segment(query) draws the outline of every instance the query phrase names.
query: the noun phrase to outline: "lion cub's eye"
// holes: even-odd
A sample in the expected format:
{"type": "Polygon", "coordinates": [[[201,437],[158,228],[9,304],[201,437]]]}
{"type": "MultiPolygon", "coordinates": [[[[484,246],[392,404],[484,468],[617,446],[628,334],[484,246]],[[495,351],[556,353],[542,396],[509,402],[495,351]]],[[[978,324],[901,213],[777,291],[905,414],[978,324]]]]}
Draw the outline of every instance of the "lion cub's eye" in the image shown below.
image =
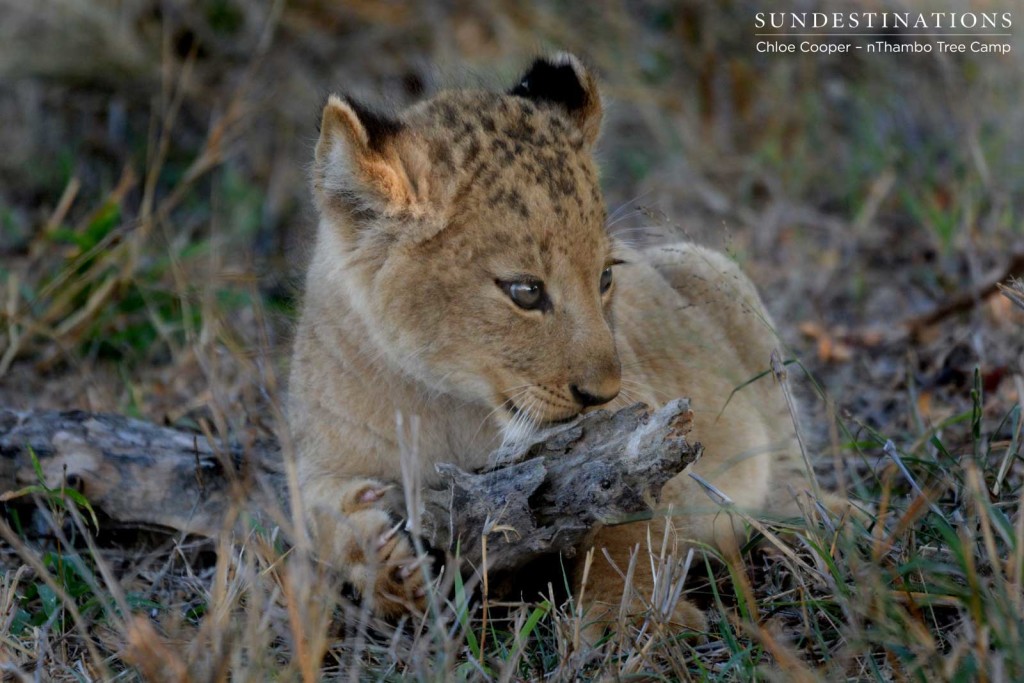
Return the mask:
{"type": "Polygon", "coordinates": [[[610,288],[613,280],[612,269],[611,267],[607,267],[602,273],[600,279],[600,292],[603,294],[607,292],[610,288]]]}
{"type": "Polygon", "coordinates": [[[528,280],[511,282],[499,281],[499,285],[517,306],[526,310],[540,310],[548,308],[548,300],[542,283],[538,281],[528,280]]]}

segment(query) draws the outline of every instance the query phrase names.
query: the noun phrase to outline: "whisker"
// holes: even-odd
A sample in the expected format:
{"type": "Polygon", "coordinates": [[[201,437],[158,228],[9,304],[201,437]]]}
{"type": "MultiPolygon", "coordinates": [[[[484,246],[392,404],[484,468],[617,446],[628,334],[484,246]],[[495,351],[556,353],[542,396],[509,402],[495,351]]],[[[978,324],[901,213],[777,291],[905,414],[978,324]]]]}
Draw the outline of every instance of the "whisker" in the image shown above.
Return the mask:
{"type": "MultiPolygon", "coordinates": [[[[642,396],[645,394],[651,395],[657,403],[661,404],[665,403],[675,397],[668,396],[665,391],[660,391],[649,385],[627,378],[622,378],[621,382],[623,386],[628,387],[636,391],[642,396]]],[[[636,402],[650,403],[642,399],[636,402]]]]}
{"type": "Polygon", "coordinates": [[[623,235],[638,233],[645,235],[664,236],[665,234],[664,230],[659,226],[636,226],[617,229],[611,232],[615,238],[619,238],[623,235]]]}
{"type": "Polygon", "coordinates": [[[640,402],[635,395],[630,392],[624,388],[620,387],[619,398],[622,398],[626,403],[626,405],[631,405],[629,404],[640,402]]]}
{"type": "Polygon", "coordinates": [[[608,220],[613,220],[620,215],[623,210],[627,210],[632,207],[636,211],[636,204],[649,195],[653,193],[654,189],[651,188],[624,202],[614,209],[610,215],[608,220]]]}
{"type": "Polygon", "coordinates": [[[489,411],[480,422],[477,428],[474,432],[470,440],[472,442],[477,437],[484,426],[495,414],[504,409],[504,405],[498,405],[489,411]]]}
{"type": "Polygon", "coordinates": [[[533,387],[533,383],[525,383],[523,384],[503,389],[501,393],[508,395],[514,392],[518,391],[522,389],[528,389],[533,387]]]}
{"type": "Polygon", "coordinates": [[[519,435],[522,429],[524,422],[527,418],[527,409],[533,397],[527,397],[527,401],[521,406],[517,406],[517,411],[508,425],[504,428],[503,433],[502,447],[510,445],[515,445],[519,440],[519,435]]]}
{"type": "MultiPolygon", "coordinates": [[[[639,240],[624,239],[614,236],[615,244],[621,248],[625,248],[635,250],[641,250],[645,245],[643,241],[639,240]]],[[[613,245],[613,254],[616,251],[613,245]]]]}
{"type": "Polygon", "coordinates": [[[611,218],[607,221],[605,226],[606,230],[610,231],[618,224],[633,217],[643,215],[641,211],[634,209],[614,218],[611,218]]]}
{"type": "MultiPolygon", "coordinates": [[[[480,422],[471,439],[471,441],[475,439],[486,424],[493,416],[506,408],[506,404],[510,401],[515,407],[518,400],[524,396],[528,395],[533,386],[532,384],[524,384],[508,389],[502,392],[507,398],[506,402],[496,406],[489,411],[480,422]]],[[[515,415],[510,423],[501,429],[503,433],[507,431],[515,419],[515,415]]]]}
{"type": "Polygon", "coordinates": [[[620,386],[619,396],[607,405],[610,410],[618,410],[638,402],[632,394],[620,386]]]}
{"type": "Polygon", "coordinates": [[[523,436],[524,438],[530,436],[537,431],[537,429],[541,422],[539,413],[534,412],[541,402],[535,398],[530,404],[526,412],[527,418],[523,436]]]}

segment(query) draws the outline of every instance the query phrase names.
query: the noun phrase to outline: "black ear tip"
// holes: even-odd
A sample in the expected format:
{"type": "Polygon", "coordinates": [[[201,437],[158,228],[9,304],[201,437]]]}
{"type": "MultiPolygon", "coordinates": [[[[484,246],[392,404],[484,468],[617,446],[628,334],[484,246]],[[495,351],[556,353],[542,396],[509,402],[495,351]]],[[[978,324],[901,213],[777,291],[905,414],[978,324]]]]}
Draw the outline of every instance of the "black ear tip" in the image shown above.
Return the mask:
{"type": "Polygon", "coordinates": [[[572,112],[589,104],[589,95],[581,81],[573,59],[567,55],[559,55],[554,58],[538,58],[510,91],[509,95],[558,104],[572,112]]]}

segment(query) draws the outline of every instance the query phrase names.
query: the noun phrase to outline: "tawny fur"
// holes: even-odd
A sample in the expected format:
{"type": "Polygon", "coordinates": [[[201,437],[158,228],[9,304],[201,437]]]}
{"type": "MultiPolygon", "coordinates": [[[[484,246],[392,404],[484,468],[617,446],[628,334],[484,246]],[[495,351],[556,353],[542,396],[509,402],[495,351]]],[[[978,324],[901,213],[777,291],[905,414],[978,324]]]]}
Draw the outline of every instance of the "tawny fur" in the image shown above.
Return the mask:
{"type": "MultiPolygon", "coordinates": [[[[450,462],[468,470],[485,466],[488,453],[530,416],[534,424],[565,419],[582,411],[569,386],[574,385],[596,396],[619,396],[605,407],[616,409],[640,400],[655,407],[674,397],[689,397],[695,412],[694,438],[704,444],[705,456],[692,468],[747,511],[790,511],[789,490],[806,488],[791,414],[770,374],[731,393],[768,369],[771,352],[779,343],[755,288],[732,261],[718,253],[686,242],[636,251],[610,239],[592,151],[602,113],[594,79],[571,57],[559,55],[554,63],[571,65],[586,95],[573,110],[525,97],[476,91],[447,91],[402,113],[392,127],[376,125],[345,100],[332,97],[325,107],[313,173],[314,196],[321,215],[295,347],[290,388],[290,420],[297,450],[301,492],[323,560],[332,563],[383,616],[422,606],[423,579],[406,536],[390,531],[404,515],[396,415],[419,416],[418,454],[424,485],[433,483],[435,463],[450,462]],[[497,283],[528,275],[543,281],[553,306],[546,312],[518,308],[497,283]],[[617,260],[611,290],[600,292],[601,271],[617,260]]],[[[736,529],[685,471],[667,484],[661,498],[678,552],[690,541],[734,549],[736,529]]],[[[620,577],[599,552],[584,592],[596,624],[618,607],[624,591],[620,577]]],[[[593,538],[624,569],[635,545],[647,552],[647,523],[603,528],[593,538]]],[[[701,628],[701,613],[683,600],[674,614],[681,626],[701,628]]],[[[633,587],[640,595],[651,588],[650,562],[642,557],[633,587]]],[[[654,538],[660,539],[663,519],[654,523],[654,538]]]]}

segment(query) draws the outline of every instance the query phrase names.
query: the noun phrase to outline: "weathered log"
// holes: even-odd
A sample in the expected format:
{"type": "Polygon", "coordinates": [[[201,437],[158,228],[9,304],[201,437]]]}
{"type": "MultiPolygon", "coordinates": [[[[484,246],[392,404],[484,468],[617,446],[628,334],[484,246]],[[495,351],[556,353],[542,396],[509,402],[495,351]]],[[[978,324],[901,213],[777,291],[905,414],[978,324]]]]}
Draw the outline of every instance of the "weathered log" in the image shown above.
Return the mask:
{"type": "Polygon", "coordinates": [[[445,520],[449,523],[432,529],[425,525],[427,538],[434,547],[459,550],[460,556],[475,564],[482,555],[483,537],[487,538],[487,566],[492,571],[512,570],[539,556],[556,551],[570,557],[594,526],[648,518],[664,484],[699,456],[701,446],[687,443],[686,436],[691,428],[692,414],[685,399],[678,399],[652,414],[640,404],[612,413],[601,411],[591,413],[572,423],[538,435],[532,443],[500,450],[490,457],[495,469],[472,475],[447,464],[438,468],[447,488],[426,492],[427,521],[445,520]]]}
{"type": "MultiPolygon", "coordinates": [[[[498,451],[491,456],[491,468],[471,474],[451,465],[438,466],[442,486],[422,492],[422,535],[432,547],[458,553],[463,560],[479,567],[487,538],[487,566],[495,571],[513,569],[543,554],[556,551],[571,555],[593,526],[648,516],[663,484],[697,458],[701,448],[686,441],[692,418],[686,399],[679,399],[652,413],[639,404],[613,413],[598,411],[538,435],[532,442],[498,451]]],[[[121,524],[164,528],[213,537],[223,528],[225,514],[232,504],[259,505],[252,482],[261,477],[284,501],[286,487],[279,466],[280,455],[277,444],[258,441],[247,445],[211,443],[206,437],[121,416],[72,412],[0,410],[0,497],[39,483],[31,455],[37,457],[48,487],[74,486],[105,516],[121,524]]]]}
{"type": "Polygon", "coordinates": [[[202,435],[117,415],[88,413],[83,411],[27,411],[0,410],[0,496],[9,498],[23,488],[41,483],[32,463],[32,453],[37,458],[48,488],[66,486],[82,493],[94,507],[116,523],[155,527],[205,536],[214,536],[223,528],[225,513],[234,499],[245,497],[241,481],[247,469],[259,468],[275,478],[270,465],[279,458],[276,444],[257,443],[246,449],[235,443],[222,448],[202,435]]]}

